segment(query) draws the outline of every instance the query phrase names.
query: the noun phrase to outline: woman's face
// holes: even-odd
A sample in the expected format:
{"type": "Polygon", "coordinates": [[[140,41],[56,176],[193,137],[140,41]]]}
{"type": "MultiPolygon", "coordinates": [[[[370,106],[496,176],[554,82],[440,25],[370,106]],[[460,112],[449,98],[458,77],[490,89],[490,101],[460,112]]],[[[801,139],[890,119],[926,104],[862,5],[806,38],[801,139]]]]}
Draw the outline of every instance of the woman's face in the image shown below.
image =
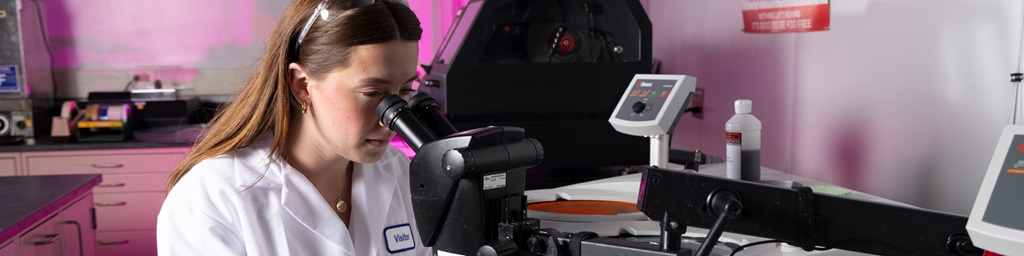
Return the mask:
{"type": "Polygon", "coordinates": [[[386,95],[399,94],[407,100],[412,92],[412,82],[417,76],[416,70],[418,50],[416,41],[395,40],[389,42],[355,47],[349,65],[334,69],[319,80],[310,80],[307,88],[309,92],[310,113],[315,127],[321,136],[322,143],[318,143],[322,150],[327,150],[353,161],[361,163],[372,163],[380,159],[395,133],[380,124],[376,111],[377,106],[386,95]]]}

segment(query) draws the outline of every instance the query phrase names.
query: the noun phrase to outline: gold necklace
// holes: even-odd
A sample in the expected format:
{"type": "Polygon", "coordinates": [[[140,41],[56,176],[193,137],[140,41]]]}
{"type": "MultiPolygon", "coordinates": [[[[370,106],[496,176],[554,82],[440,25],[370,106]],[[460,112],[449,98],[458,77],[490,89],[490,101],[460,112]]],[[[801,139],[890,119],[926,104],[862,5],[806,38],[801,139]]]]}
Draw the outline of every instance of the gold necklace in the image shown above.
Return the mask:
{"type": "MultiPolygon", "coordinates": [[[[347,211],[348,207],[347,203],[342,199],[344,196],[344,192],[341,196],[336,199],[335,206],[336,210],[340,213],[344,213],[347,211]]],[[[348,165],[346,167],[346,172],[349,180],[351,181],[351,175],[354,167],[354,163],[350,161],[348,165]]]]}
{"type": "Polygon", "coordinates": [[[345,213],[346,212],[348,207],[345,201],[340,197],[336,200],[336,202],[335,206],[337,211],[341,213],[345,213]]]}

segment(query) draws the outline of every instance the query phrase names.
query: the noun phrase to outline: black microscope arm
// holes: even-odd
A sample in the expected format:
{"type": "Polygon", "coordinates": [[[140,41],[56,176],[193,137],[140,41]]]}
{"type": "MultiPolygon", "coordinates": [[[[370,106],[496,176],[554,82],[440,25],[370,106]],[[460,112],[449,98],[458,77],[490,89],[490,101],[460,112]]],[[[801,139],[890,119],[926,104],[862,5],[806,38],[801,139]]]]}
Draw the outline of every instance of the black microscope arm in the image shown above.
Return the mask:
{"type": "Polygon", "coordinates": [[[781,240],[808,250],[818,247],[833,248],[882,255],[981,255],[982,251],[972,245],[966,231],[966,217],[918,208],[813,193],[808,187],[789,188],[710,176],[691,172],[651,168],[643,174],[638,208],[652,219],[677,222],[679,226],[691,226],[711,228],[719,215],[709,212],[711,197],[722,192],[732,193],[742,204],[742,210],[737,219],[732,219],[724,231],[781,240]]]}

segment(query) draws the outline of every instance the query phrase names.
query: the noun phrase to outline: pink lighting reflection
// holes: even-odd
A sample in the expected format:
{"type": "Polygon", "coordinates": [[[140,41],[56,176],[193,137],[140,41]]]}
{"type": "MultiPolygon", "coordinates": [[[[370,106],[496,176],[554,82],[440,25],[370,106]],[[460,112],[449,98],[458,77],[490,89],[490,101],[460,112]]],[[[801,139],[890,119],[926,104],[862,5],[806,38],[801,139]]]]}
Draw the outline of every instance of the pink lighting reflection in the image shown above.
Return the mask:
{"type": "Polygon", "coordinates": [[[198,0],[158,1],[97,0],[87,1],[52,0],[43,3],[47,22],[48,35],[54,47],[54,63],[57,67],[86,69],[105,68],[134,68],[138,66],[173,65],[192,67],[222,67],[249,66],[264,46],[269,33],[283,8],[281,4],[270,6],[249,0],[202,1],[198,0]],[[239,64],[239,55],[250,58],[239,64]]]}
{"type": "Polygon", "coordinates": [[[399,136],[395,136],[390,143],[391,146],[403,152],[404,153],[411,159],[415,156],[416,152],[406,143],[399,136]]]}
{"type": "MultiPolygon", "coordinates": [[[[109,0],[76,1],[68,0],[40,0],[45,17],[48,35],[54,55],[54,64],[57,68],[80,69],[132,69],[142,66],[179,66],[189,68],[250,68],[256,61],[266,45],[269,35],[289,1],[253,0],[222,0],[216,1],[194,0],[158,1],[109,0]]],[[[453,21],[458,9],[465,5],[469,0],[448,0],[420,1],[408,1],[410,6],[419,18],[424,31],[420,44],[419,63],[429,63],[437,47],[453,21]]]]}
{"type": "Polygon", "coordinates": [[[423,29],[423,35],[419,43],[420,51],[418,59],[420,63],[429,63],[432,61],[434,54],[446,36],[449,28],[454,21],[459,9],[465,6],[470,0],[440,0],[438,1],[409,1],[410,8],[414,11],[421,22],[421,26],[423,29]]]}

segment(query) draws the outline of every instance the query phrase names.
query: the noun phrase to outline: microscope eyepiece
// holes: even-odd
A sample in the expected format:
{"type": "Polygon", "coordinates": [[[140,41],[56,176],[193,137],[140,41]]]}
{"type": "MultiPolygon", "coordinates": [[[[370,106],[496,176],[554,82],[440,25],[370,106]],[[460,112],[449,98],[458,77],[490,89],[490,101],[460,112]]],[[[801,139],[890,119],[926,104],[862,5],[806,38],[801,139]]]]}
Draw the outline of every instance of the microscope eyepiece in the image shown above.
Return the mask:
{"type": "Polygon", "coordinates": [[[408,102],[408,104],[414,108],[433,106],[433,107],[437,107],[437,102],[431,97],[426,93],[421,92],[416,94],[412,96],[408,102]]]}
{"type": "Polygon", "coordinates": [[[407,102],[398,95],[391,95],[384,98],[381,103],[377,106],[377,114],[383,124],[390,129],[396,131],[414,151],[418,151],[421,146],[426,143],[435,140],[437,137],[419,121],[409,108],[407,102]]]}
{"type": "Polygon", "coordinates": [[[398,95],[391,95],[384,98],[378,106],[376,111],[382,123],[390,129],[400,114],[403,114],[409,111],[407,102],[398,95]]]}
{"type": "Polygon", "coordinates": [[[426,93],[418,93],[410,98],[409,105],[413,110],[416,116],[429,128],[436,134],[442,137],[450,135],[459,131],[450,123],[441,111],[437,101],[426,93]]]}

